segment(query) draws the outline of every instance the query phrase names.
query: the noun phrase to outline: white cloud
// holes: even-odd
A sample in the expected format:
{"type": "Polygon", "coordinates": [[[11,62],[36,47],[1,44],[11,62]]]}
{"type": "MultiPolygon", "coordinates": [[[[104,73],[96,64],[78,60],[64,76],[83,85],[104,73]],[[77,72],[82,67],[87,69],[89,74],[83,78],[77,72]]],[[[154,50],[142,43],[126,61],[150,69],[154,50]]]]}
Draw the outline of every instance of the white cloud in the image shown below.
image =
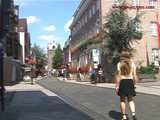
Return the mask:
{"type": "Polygon", "coordinates": [[[73,17],[68,21],[67,22],[64,27],[65,32],[70,32],[70,29],[69,28],[73,21],[73,17]]]}
{"type": "Polygon", "coordinates": [[[40,20],[38,17],[34,16],[29,16],[24,18],[27,18],[27,22],[29,25],[35,23],[39,22],[40,20]]]}
{"type": "Polygon", "coordinates": [[[43,28],[43,30],[47,32],[53,32],[57,29],[56,28],[54,25],[50,25],[43,28]]]}
{"type": "Polygon", "coordinates": [[[15,3],[19,5],[21,6],[19,7],[27,5],[33,0],[14,0],[15,3]]]}
{"type": "Polygon", "coordinates": [[[55,39],[55,36],[53,35],[43,35],[39,36],[40,41],[41,40],[50,41],[55,39]]]}
{"type": "Polygon", "coordinates": [[[62,48],[64,46],[65,38],[54,35],[50,34],[46,34],[38,36],[38,37],[39,40],[43,40],[43,42],[47,42],[46,43],[54,41],[55,42],[58,44],[62,44],[61,45],[62,48]]]}
{"type": "Polygon", "coordinates": [[[54,35],[48,34],[44,35],[40,35],[38,38],[38,39],[43,40],[48,42],[52,41],[56,41],[54,42],[58,41],[62,41],[64,39],[62,38],[54,35]]]}

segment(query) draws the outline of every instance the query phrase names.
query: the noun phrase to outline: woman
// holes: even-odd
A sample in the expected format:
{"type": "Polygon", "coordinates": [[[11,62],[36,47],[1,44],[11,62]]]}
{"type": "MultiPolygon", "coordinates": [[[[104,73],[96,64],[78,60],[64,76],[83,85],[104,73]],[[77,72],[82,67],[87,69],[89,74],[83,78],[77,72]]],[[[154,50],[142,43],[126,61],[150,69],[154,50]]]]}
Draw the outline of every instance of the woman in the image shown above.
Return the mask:
{"type": "Polygon", "coordinates": [[[116,91],[117,93],[120,97],[120,105],[122,116],[122,120],[126,120],[128,119],[126,115],[126,101],[125,99],[127,98],[132,115],[133,120],[137,120],[135,110],[135,104],[133,100],[133,97],[136,96],[135,87],[136,84],[138,80],[137,78],[136,71],[136,67],[134,63],[131,58],[131,55],[127,52],[123,52],[120,57],[120,61],[117,65],[117,68],[118,74],[116,78],[116,91]]]}

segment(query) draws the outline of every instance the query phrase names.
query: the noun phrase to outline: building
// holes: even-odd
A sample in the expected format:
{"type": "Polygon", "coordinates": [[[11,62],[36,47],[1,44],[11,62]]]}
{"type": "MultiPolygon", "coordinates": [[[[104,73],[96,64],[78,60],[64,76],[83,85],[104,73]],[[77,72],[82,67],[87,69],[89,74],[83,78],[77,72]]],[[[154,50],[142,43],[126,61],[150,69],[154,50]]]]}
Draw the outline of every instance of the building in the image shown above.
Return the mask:
{"type": "Polygon", "coordinates": [[[47,50],[48,64],[48,68],[47,66],[48,71],[51,71],[52,70],[53,58],[55,54],[55,49],[56,51],[57,44],[53,41],[54,42],[50,42],[49,41],[47,50]]]}
{"type": "MultiPolygon", "coordinates": [[[[71,33],[71,39],[69,43],[70,47],[71,55],[72,66],[73,65],[80,67],[85,65],[94,63],[97,64],[101,64],[102,62],[102,51],[104,42],[103,41],[100,36],[100,34],[103,28],[103,24],[105,23],[105,17],[112,7],[112,10],[114,5],[118,6],[119,5],[118,0],[81,0],[81,2],[74,14],[73,16],[74,18],[72,23],[70,27],[71,33]]],[[[158,54],[158,59],[160,62],[160,55],[158,53],[159,47],[158,44],[157,23],[158,22],[157,16],[160,16],[160,1],[156,0],[126,0],[126,10],[128,13],[129,17],[135,16],[138,11],[140,13],[145,12],[141,19],[142,23],[141,22],[142,27],[141,29],[143,33],[143,37],[142,38],[138,43],[139,44],[134,44],[133,46],[136,50],[134,54],[135,58],[134,58],[137,63],[138,64],[147,65],[148,61],[150,64],[154,62],[155,58],[155,53],[156,55],[158,54]]]]}
{"type": "Polygon", "coordinates": [[[20,77],[20,68],[19,53],[19,49],[21,48],[18,35],[18,27],[19,11],[19,7],[16,5],[14,5],[14,1],[12,0],[0,0],[0,42],[3,48],[4,54],[3,59],[4,57],[3,69],[4,77],[5,82],[9,82],[18,80],[22,79],[20,77]]]}
{"type": "MultiPolygon", "coordinates": [[[[87,49],[82,51],[83,50],[77,49],[81,46],[90,39],[91,39],[99,34],[101,28],[100,17],[100,0],[82,0],[79,6],[74,14],[74,18],[71,27],[70,25],[71,34],[70,47],[72,62],[73,65],[77,65],[77,67],[80,67],[88,64],[92,64],[90,63],[93,62],[91,55],[92,57],[92,50],[98,52],[100,47],[98,41],[94,41],[98,43],[97,44],[96,46],[92,45],[90,45],[87,49]]],[[[94,62],[101,62],[98,60],[94,62]]],[[[99,57],[98,57],[99,59],[101,58],[99,57]]]]}
{"type": "Polygon", "coordinates": [[[1,30],[0,34],[1,32],[0,39],[1,37],[0,42],[3,44],[4,48],[4,49],[6,56],[13,56],[14,59],[18,59],[18,50],[20,46],[19,42],[18,33],[18,27],[19,11],[19,6],[15,5],[14,4],[13,0],[1,0],[1,2],[0,2],[2,6],[0,8],[1,9],[0,16],[1,16],[0,23],[1,28],[0,30],[1,30]]]}
{"type": "Polygon", "coordinates": [[[70,46],[69,42],[70,44],[71,37],[69,36],[68,40],[65,42],[63,50],[64,56],[63,60],[63,64],[66,65],[71,63],[71,57],[70,46]]]}
{"type": "Polygon", "coordinates": [[[19,24],[18,28],[19,36],[20,43],[22,47],[22,52],[21,50],[22,55],[21,60],[24,65],[25,63],[25,59],[29,57],[30,55],[30,45],[31,47],[30,40],[30,35],[28,31],[27,24],[27,19],[26,18],[23,18],[19,19],[19,24]]]}

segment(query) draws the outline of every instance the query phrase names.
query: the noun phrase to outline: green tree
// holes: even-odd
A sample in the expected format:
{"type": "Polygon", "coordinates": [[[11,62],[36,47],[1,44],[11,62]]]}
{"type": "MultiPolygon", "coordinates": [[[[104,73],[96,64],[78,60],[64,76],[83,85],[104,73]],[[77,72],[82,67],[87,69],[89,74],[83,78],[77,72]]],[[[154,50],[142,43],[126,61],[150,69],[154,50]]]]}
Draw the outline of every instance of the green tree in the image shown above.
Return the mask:
{"type": "Polygon", "coordinates": [[[63,52],[61,48],[60,44],[59,44],[55,51],[55,55],[53,57],[53,62],[52,67],[56,69],[60,67],[61,64],[62,66],[63,62],[63,52]]]}
{"type": "Polygon", "coordinates": [[[136,42],[137,40],[141,39],[142,35],[142,33],[139,28],[140,28],[140,18],[142,15],[137,12],[136,16],[134,17],[129,17],[129,16],[125,10],[125,1],[123,1],[120,6],[116,8],[112,8],[108,15],[106,17],[106,22],[104,25],[104,29],[103,36],[106,42],[107,52],[107,54],[111,56],[115,56],[115,57],[119,55],[122,51],[133,51],[132,44],[136,42]]]}
{"type": "Polygon", "coordinates": [[[32,55],[36,57],[37,64],[43,66],[46,59],[45,57],[45,53],[43,49],[39,46],[35,44],[34,45],[31,49],[32,53],[32,55]]]}

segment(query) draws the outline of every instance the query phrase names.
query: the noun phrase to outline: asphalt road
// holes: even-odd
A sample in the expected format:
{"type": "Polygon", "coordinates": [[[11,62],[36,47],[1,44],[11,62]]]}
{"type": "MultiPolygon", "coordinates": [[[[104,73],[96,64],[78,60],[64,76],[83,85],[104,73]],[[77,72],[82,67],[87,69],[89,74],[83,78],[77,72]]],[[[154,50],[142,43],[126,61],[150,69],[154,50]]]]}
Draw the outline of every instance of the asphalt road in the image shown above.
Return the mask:
{"type": "MultiPolygon", "coordinates": [[[[68,103],[77,109],[81,110],[82,111],[96,120],[119,120],[120,118],[119,99],[120,98],[116,95],[114,90],[112,89],[105,88],[101,88],[94,86],[78,85],[80,84],[69,83],[62,81],[57,80],[56,78],[48,77],[47,78],[40,80],[38,83],[48,89],[54,92],[60,96],[68,103]]],[[[160,97],[151,95],[137,93],[137,95],[135,98],[136,106],[136,110],[138,118],[138,120],[160,120],[160,115],[159,113],[160,109],[159,104],[160,106],[160,97]]],[[[130,116],[130,114],[128,111],[128,115],[130,116]]]]}

